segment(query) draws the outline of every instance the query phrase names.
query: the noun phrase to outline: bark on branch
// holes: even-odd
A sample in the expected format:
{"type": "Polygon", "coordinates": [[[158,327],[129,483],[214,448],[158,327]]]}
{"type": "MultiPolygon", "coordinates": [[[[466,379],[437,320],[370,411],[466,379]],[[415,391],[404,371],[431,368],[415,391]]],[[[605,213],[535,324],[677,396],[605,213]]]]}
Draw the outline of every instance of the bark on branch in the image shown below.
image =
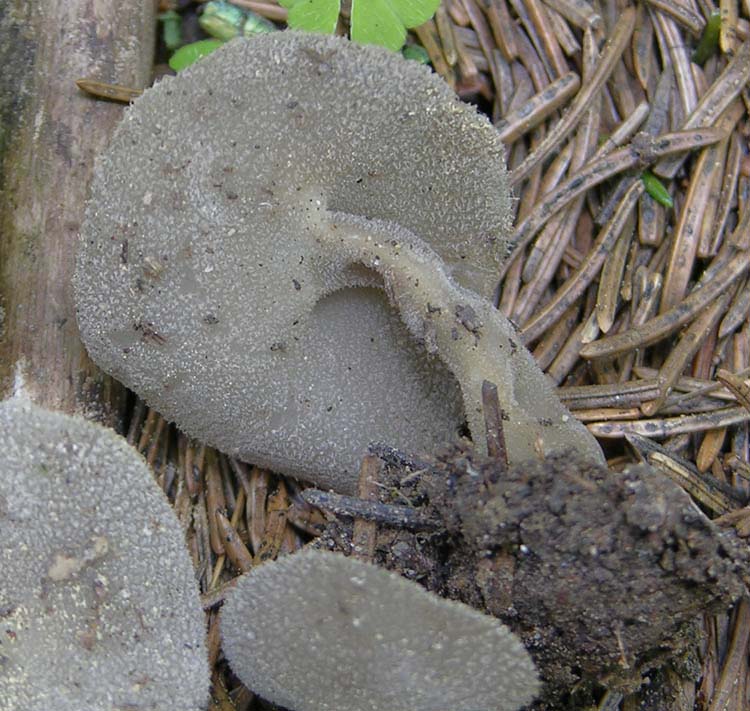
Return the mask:
{"type": "Polygon", "coordinates": [[[83,209],[95,158],[106,143],[122,112],[122,106],[88,99],[75,87],[75,79],[87,76],[143,88],[149,81],[153,55],[155,3],[151,0],[129,0],[113,3],[88,0],[10,0],[0,4],[0,304],[4,313],[0,335],[0,398],[9,396],[21,386],[36,403],[56,410],[85,412],[89,417],[114,423],[123,389],[97,370],[88,359],[78,336],[70,280],[83,209]]]}

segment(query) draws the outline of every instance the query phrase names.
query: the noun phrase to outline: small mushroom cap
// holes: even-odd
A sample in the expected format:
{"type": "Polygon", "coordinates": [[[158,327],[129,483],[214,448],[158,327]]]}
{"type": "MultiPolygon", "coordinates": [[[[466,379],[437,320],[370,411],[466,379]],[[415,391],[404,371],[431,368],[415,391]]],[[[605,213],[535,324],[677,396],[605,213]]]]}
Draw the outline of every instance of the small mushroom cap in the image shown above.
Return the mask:
{"type": "Polygon", "coordinates": [[[534,665],[520,641],[501,622],[460,603],[446,600],[393,573],[342,555],[311,549],[263,565],[244,575],[229,596],[222,611],[221,623],[224,651],[234,672],[251,689],[266,699],[295,711],[433,711],[440,708],[455,711],[511,711],[531,701],[539,689],[534,665]]]}
{"type": "Polygon", "coordinates": [[[460,390],[446,369],[411,344],[384,299],[353,292],[354,287],[383,286],[376,273],[322,256],[312,226],[331,211],[384,221],[417,236],[442,259],[451,278],[488,298],[494,289],[511,214],[503,146],[490,122],[462,102],[428,69],[381,48],[356,46],[345,39],[285,31],[230,43],[176,77],[164,79],[131,106],[97,168],[78,253],[75,287],[81,335],[93,359],[189,434],[241,458],[346,491],[353,491],[359,459],[372,439],[410,450],[427,449],[456,435],[464,418],[460,390]],[[321,300],[339,290],[334,302],[355,301],[354,309],[318,307],[321,300]],[[311,373],[308,348],[326,365],[311,373]]]}
{"type": "Polygon", "coordinates": [[[4,455],[0,474],[0,594],[0,711],[110,711],[117,709],[196,711],[205,707],[209,681],[203,615],[181,527],[143,459],[115,433],[80,418],[47,411],[17,399],[0,403],[0,449],[4,455]]]}

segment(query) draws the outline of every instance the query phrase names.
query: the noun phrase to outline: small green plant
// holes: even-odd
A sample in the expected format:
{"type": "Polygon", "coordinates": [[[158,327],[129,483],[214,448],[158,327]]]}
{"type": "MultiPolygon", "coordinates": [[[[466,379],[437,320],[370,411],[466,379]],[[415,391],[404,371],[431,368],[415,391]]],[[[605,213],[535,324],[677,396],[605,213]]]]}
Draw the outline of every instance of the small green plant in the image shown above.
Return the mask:
{"type": "Polygon", "coordinates": [[[161,14],[159,18],[163,23],[163,34],[165,44],[173,53],[169,60],[169,67],[178,72],[214,51],[225,42],[239,35],[249,36],[276,31],[276,25],[253,12],[242,9],[228,2],[221,1],[207,2],[199,21],[201,28],[212,37],[181,46],[181,20],[179,14],[173,11],[161,14]]]}
{"type": "MultiPolygon", "coordinates": [[[[440,0],[351,0],[350,35],[352,40],[358,43],[380,45],[397,52],[404,45],[407,29],[421,25],[432,17],[440,4],[440,0]]],[[[332,34],[336,29],[341,8],[341,0],[279,0],[280,4],[289,10],[288,23],[290,28],[328,34],[332,34]]]]}
{"type": "Polygon", "coordinates": [[[215,0],[205,5],[199,20],[200,26],[206,33],[215,38],[223,41],[227,41],[239,35],[250,37],[257,34],[276,31],[276,26],[270,21],[251,11],[243,9],[223,0],[215,0]]]}
{"type": "Polygon", "coordinates": [[[691,58],[693,62],[701,66],[719,49],[719,37],[721,21],[721,13],[718,11],[714,11],[707,21],[698,44],[691,58]]]}
{"type": "Polygon", "coordinates": [[[418,62],[425,65],[430,63],[430,58],[426,50],[421,45],[415,44],[409,44],[404,46],[401,52],[404,58],[418,62]]]}
{"type": "Polygon", "coordinates": [[[170,52],[174,52],[183,44],[182,33],[182,21],[180,16],[175,10],[169,10],[160,14],[158,17],[162,24],[162,36],[165,46],[170,52]]]}
{"type": "Polygon", "coordinates": [[[169,60],[169,67],[175,71],[178,72],[219,48],[224,42],[217,39],[207,39],[191,43],[180,48],[174,52],[169,60]]]}
{"type": "MultiPolygon", "coordinates": [[[[441,0],[351,0],[350,38],[357,43],[380,45],[396,52],[402,49],[405,57],[423,63],[430,62],[427,53],[418,45],[404,47],[407,29],[419,26],[431,18],[437,10],[441,0]]],[[[223,43],[239,35],[248,37],[277,30],[273,23],[254,13],[222,0],[214,0],[206,4],[199,21],[201,27],[213,39],[202,40],[180,47],[179,27],[174,21],[179,19],[178,13],[164,13],[160,17],[163,23],[165,43],[170,50],[176,50],[168,62],[173,71],[180,71],[216,49],[223,43]]],[[[322,34],[333,34],[336,30],[342,8],[342,0],[279,0],[280,5],[288,9],[288,26],[293,29],[322,34]]]]}
{"type": "Polygon", "coordinates": [[[641,176],[646,192],[657,202],[663,206],[669,208],[673,207],[674,203],[672,198],[667,189],[661,181],[654,174],[649,171],[643,171],[641,176]]]}

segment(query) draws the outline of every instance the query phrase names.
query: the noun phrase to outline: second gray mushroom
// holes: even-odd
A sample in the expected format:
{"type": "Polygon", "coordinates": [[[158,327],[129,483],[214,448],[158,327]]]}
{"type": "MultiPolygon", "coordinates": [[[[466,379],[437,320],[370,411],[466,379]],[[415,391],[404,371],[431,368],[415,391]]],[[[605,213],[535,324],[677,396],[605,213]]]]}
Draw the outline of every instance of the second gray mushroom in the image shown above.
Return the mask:
{"type": "Polygon", "coordinates": [[[354,491],[360,457],[372,440],[413,451],[428,450],[457,436],[465,420],[474,438],[483,441],[481,386],[485,379],[498,385],[510,458],[518,462],[534,455],[539,441],[547,453],[572,448],[593,459],[602,458],[595,440],[563,409],[552,388],[490,300],[506,245],[511,212],[502,145],[489,121],[456,98],[445,84],[428,70],[379,48],[357,46],[338,38],[283,32],[231,43],[176,78],[164,80],[131,106],[98,166],[79,250],[75,283],[81,335],[94,360],[191,435],[239,458],[346,492],[354,491]]]}
{"type": "Polygon", "coordinates": [[[432,711],[439,708],[457,711],[512,711],[531,702],[540,688],[534,664],[518,638],[496,619],[457,602],[444,599],[391,572],[343,555],[310,548],[262,565],[243,575],[229,595],[221,615],[223,648],[232,669],[248,687],[266,699],[295,711],[432,711]]]}

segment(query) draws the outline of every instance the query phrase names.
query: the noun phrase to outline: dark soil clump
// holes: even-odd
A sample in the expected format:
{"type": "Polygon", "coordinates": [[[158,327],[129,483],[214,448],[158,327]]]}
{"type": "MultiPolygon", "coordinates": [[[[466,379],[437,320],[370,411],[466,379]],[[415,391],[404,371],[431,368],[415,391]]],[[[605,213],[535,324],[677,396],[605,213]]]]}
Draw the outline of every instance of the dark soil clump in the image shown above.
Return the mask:
{"type": "MultiPolygon", "coordinates": [[[[467,603],[499,618],[519,634],[538,665],[545,683],[545,694],[535,709],[562,708],[576,686],[576,705],[591,701],[598,682],[626,693],[641,686],[643,673],[694,647],[694,623],[700,614],[725,609],[746,592],[747,552],[731,531],[714,525],[676,484],[648,466],[634,466],[622,473],[562,456],[507,469],[498,460],[482,457],[469,448],[455,446],[430,463],[409,461],[393,452],[385,455],[374,491],[380,503],[411,507],[422,514],[422,525],[410,522],[411,527],[434,530],[409,531],[398,525],[371,524],[374,562],[420,582],[430,591],[467,603]]],[[[338,522],[330,525],[318,544],[347,554],[363,552],[352,540],[352,526],[338,522]]]]}

